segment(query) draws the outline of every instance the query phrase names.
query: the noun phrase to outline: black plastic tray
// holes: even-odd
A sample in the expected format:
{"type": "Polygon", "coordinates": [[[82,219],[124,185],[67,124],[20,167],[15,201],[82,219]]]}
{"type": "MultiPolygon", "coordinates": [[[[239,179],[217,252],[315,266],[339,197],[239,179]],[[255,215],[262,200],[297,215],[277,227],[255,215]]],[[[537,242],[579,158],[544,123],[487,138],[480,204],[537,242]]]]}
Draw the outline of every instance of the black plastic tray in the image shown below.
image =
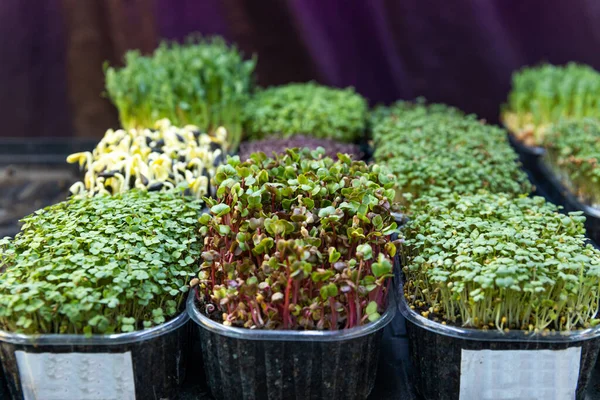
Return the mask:
{"type": "Polygon", "coordinates": [[[539,168],[539,161],[545,153],[545,148],[527,146],[521,143],[511,134],[507,134],[509,142],[518,155],[523,169],[527,174],[530,181],[535,187],[535,191],[534,194],[546,197],[543,183],[544,177],[539,168]]]}
{"type": "Polygon", "coordinates": [[[91,151],[100,139],[66,138],[31,138],[29,139],[0,139],[0,166],[14,164],[50,164],[63,166],[67,166],[66,157],[73,153],[85,151],[91,151]]]}
{"type": "Polygon", "coordinates": [[[600,209],[592,207],[581,202],[570,190],[566,188],[555,174],[551,170],[542,157],[538,161],[538,169],[543,179],[540,183],[547,199],[552,202],[563,207],[562,212],[582,211],[586,218],[585,227],[588,238],[592,240],[594,245],[600,245],[600,209]]]}
{"type": "Polygon", "coordinates": [[[396,307],[392,290],[387,308],[381,319],[370,324],[346,330],[321,332],[315,331],[263,331],[226,327],[209,319],[197,309],[194,296],[189,296],[188,311],[197,324],[208,385],[214,397],[220,400],[238,399],[267,400],[297,399],[316,400],[322,399],[365,400],[374,388],[379,355],[384,327],[394,318],[396,307]]]}
{"type": "MultiPolygon", "coordinates": [[[[387,326],[384,331],[375,386],[367,400],[422,400],[415,392],[410,377],[410,361],[396,357],[398,340],[392,331],[392,323],[387,326]]],[[[191,359],[196,360],[190,363],[186,379],[181,391],[180,400],[214,400],[205,381],[201,356],[201,350],[199,341],[195,342],[191,359]]],[[[593,373],[588,389],[586,400],[600,400],[600,369],[596,369],[593,373]]]]}
{"type": "MultiPolygon", "coordinates": [[[[395,342],[387,328],[391,327],[391,323],[384,330],[382,345],[377,370],[377,375],[374,387],[367,400],[417,400],[407,375],[407,364],[404,360],[399,360],[392,355],[393,349],[395,342]]],[[[211,394],[205,379],[201,354],[201,346],[199,341],[195,341],[192,358],[196,360],[189,365],[186,381],[183,386],[179,400],[216,400],[211,394]]],[[[343,374],[343,371],[335,371],[339,374],[343,374]]],[[[360,381],[359,385],[365,383],[360,381]]]]}
{"type": "Polygon", "coordinates": [[[186,367],[191,349],[191,324],[185,312],[173,320],[149,330],[113,335],[99,335],[95,337],[87,338],[82,335],[62,335],[58,334],[34,336],[13,334],[1,331],[0,350],[0,357],[8,391],[14,400],[23,400],[24,392],[20,379],[21,373],[17,359],[17,351],[28,353],[50,353],[54,354],[69,353],[131,353],[136,398],[147,400],[176,400],[179,396],[180,387],[186,376],[186,367]]]}
{"type": "Polygon", "coordinates": [[[600,347],[600,338],[571,343],[525,342],[483,341],[459,339],[430,331],[408,320],[407,327],[410,344],[410,352],[413,371],[413,382],[417,391],[425,400],[451,400],[459,398],[461,369],[461,353],[463,349],[476,350],[561,350],[572,347],[581,347],[581,360],[576,399],[581,400],[586,398],[586,388],[593,385],[593,369],[600,347]]]}

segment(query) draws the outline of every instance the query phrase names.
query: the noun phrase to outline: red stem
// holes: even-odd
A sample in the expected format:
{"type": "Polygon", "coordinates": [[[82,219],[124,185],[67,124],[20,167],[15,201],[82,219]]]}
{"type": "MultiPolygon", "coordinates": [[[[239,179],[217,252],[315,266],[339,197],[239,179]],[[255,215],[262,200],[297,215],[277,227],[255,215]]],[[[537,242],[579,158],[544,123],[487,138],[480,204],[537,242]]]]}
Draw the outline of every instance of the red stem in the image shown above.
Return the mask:
{"type": "Polygon", "coordinates": [[[361,321],[362,311],[359,298],[358,299],[358,295],[355,299],[356,307],[356,321],[361,321]]]}
{"type": "Polygon", "coordinates": [[[390,289],[391,283],[392,282],[391,279],[389,279],[386,286],[386,290],[383,297],[383,305],[386,302],[388,294],[390,289]]]}
{"type": "Polygon", "coordinates": [[[215,284],[216,286],[215,271],[215,267],[214,260],[211,265],[211,273],[212,287],[214,288],[215,284]]]}
{"type": "Polygon", "coordinates": [[[335,308],[335,301],[333,297],[330,297],[329,300],[331,311],[331,328],[332,330],[336,330],[338,329],[337,322],[337,311],[335,308]]]}
{"type": "Polygon", "coordinates": [[[291,292],[292,279],[289,273],[289,268],[288,271],[288,278],[285,293],[285,300],[284,304],[283,317],[284,329],[288,329],[289,323],[289,312],[290,290],[291,292]]]}
{"type": "MultiPolygon", "coordinates": [[[[342,304],[343,309],[344,307],[345,313],[348,317],[349,314],[349,310],[348,307],[347,307],[343,305],[342,304]]],[[[344,328],[344,329],[348,329],[349,325],[349,317],[346,318],[346,322],[344,328]]]]}
{"type": "Polygon", "coordinates": [[[298,281],[294,281],[294,290],[293,299],[293,303],[296,304],[298,303],[298,297],[299,285],[298,281]]]}
{"type": "Polygon", "coordinates": [[[348,319],[348,328],[350,328],[354,326],[355,308],[355,303],[351,292],[347,294],[348,306],[349,306],[348,319]]]}

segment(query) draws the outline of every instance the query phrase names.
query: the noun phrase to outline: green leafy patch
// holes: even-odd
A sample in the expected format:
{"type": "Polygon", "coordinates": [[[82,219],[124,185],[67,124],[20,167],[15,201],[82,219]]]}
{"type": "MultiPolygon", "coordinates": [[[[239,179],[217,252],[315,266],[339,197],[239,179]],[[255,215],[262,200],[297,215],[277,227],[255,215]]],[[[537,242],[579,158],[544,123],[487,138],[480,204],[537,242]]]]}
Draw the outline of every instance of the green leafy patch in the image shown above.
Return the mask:
{"type": "Polygon", "coordinates": [[[323,86],[312,83],[296,83],[265,89],[256,93],[246,107],[244,111],[246,120],[245,127],[249,140],[261,139],[271,134],[276,134],[282,137],[289,137],[296,134],[304,134],[325,139],[332,139],[342,142],[354,142],[362,137],[365,129],[368,110],[366,100],[351,88],[339,89],[323,86]]]}
{"type": "Polygon", "coordinates": [[[107,67],[106,72],[106,88],[109,97],[118,109],[121,123],[125,128],[142,128],[154,126],[155,121],[165,118],[169,119],[174,125],[183,127],[188,124],[196,125],[203,131],[211,133],[222,126],[227,130],[229,149],[235,150],[241,141],[242,131],[242,108],[248,99],[253,86],[253,74],[256,64],[256,60],[245,60],[235,47],[227,45],[221,37],[199,38],[190,36],[184,44],[162,42],[151,56],[144,56],[137,50],[128,51],[125,56],[125,66],[121,68],[107,67]]]}
{"type": "Polygon", "coordinates": [[[106,334],[139,330],[160,324],[177,315],[188,290],[188,282],[196,270],[201,248],[196,232],[198,218],[203,205],[200,201],[189,201],[173,193],[145,192],[134,190],[123,194],[70,200],[44,209],[24,218],[21,232],[14,238],[0,240],[0,264],[6,268],[0,277],[0,329],[29,334],[106,334]]]}
{"type": "Polygon", "coordinates": [[[560,214],[555,206],[538,197],[510,197],[505,194],[486,194],[455,196],[441,200],[432,198],[419,200],[421,213],[413,216],[404,230],[405,242],[401,250],[406,281],[404,294],[409,304],[425,316],[443,322],[483,329],[515,329],[540,332],[547,329],[570,330],[594,325],[597,318],[600,298],[600,251],[585,243],[583,223],[585,219],[580,213],[560,214]]]}
{"type": "Polygon", "coordinates": [[[333,329],[350,328],[376,320],[386,307],[396,243],[389,236],[398,231],[392,215],[394,178],[382,167],[375,165],[370,166],[341,155],[337,161],[323,156],[323,151],[297,150],[288,149],[287,153],[273,158],[266,157],[264,153],[255,153],[244,163],[236,157],[229,159],[228,164],[219,168],[215,180],[218,195],[217,199],[205,199],[211,210],[212,219],[202,218],[201,229],[206,235],[198,280],[194,281],[203,305],[214,306],[214,317],[227,325],[260,329],[333,329]],[[223,223],[231,230],[222,230],[223,223]]]}
{"type": "Polygon", "coordinates": [[[564,66],[545,64],[533,67],[526,67],[514,73],[512,79],[512,88],[509,94],[507,103],[502,108],[501,119],[511,133],[515,135],[519,140],[528,145],[541,145],[544,140],[545,133],[550,125],[564,118],[573,119],[580,119],[586,117],[600,117],[600,73],[589,66],[582,64],[570,63],[564,66]]]}

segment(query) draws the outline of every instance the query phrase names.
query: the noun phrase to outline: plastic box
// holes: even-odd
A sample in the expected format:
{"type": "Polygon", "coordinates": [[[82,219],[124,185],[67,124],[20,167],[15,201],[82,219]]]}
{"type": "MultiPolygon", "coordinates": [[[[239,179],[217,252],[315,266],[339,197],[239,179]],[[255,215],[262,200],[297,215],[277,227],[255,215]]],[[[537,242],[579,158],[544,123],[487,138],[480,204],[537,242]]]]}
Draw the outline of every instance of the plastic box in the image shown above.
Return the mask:
{"type": "Polygon", "coordinates": [[[461,390],[468,390],[473,388],[461,388],[461,380],[470,381],[465,371],[474,369],[480,382],[486,379],[500,386],[501,397],[479,392],[480,398],[493,399],[500,398],[504,399],[515,398],[539,399],[554,398],[560,399],[573,397],[562,397],[551,387],[546,388],[549,393],[540,393],[539,388],[535,394],[515,394],[509,390],[520,390],[509,377],[494,369],[494,362],[518,372],[515,376],[525,381],[519,383],[524,387],[534,384],[526,378],[528,371],[536,376],[549,375],[548,380],[551,384],[559,377],[571,374],[576,386],[576,399],[584,399],[587,386],[590,382],[597,356],[600,349],[600,326],[579,331],[536,334],[515,330],[508,332],[493,330],[486,331],[445,325],[425,318],[409,308],[404,298],[398,300],[400,312],[406,317],[412,368],[412,380],[418,393],[426,400],[471,398],[461,390]],[[522,361],[524,357],[534,357],[530,354],[512,352],[516,350],[561,350],[572,349],[579,353],[579,347],[581,352],[578,371],[558,370],[553,363],[556,359],[552,352],[536,352],[536,359],[522,361]],[[477,359],[478,354],[486,354],[487,360],[482,356],[480,362],[469,367],[469,363],[477,359]],[[505,358],[502,363],[495,357],[501,354],[510,354],[512,358],[505,358]],[[474,358],[466,359],[467,353],[474,358]],[[506,360],[521,360],[519,363],[506,360]],[[511,352],[500,352],[507,349],[511,352]]]}
{"type": "Polygon", "coordinates": [[[584,204],[572,193],[562,183],[556,175],[546,163],[543,158],[538,160],[538,168],[543,177],[545,184],[545,190],[547,194],[546,198],[552,202],[563,207],[564,212],[578,211],[582,211],[586,218],[585,226],[588,238],[589,237],[597,247],[600,243],[600,209],[584,204]]]}
{"type": "Polygon", "coordinates": [[[539,168],[539,161],[545,153],[545,149],[541,147],[535,147],[527,146],[518,141],[512,134],[508,134],[508,139],[511,145],[518,155],[523,168],[527,174],[530,181],[535,187],[535,194],[546,197],[544,181],[544,177],[539,168]]]}
{"type": "Polygon", "coordinates": [[[306,331],[254,330],[226,326],[207,317],[197,308],[195,298],[192,293],[188,300],[188,311],[193,321],[198,323],[205,369],[209,388],[213,396],[218,400],[243,399],[269,400],[290,399],[310,400],[315,399],[341,400],[366,399],[373,388],[375,381],[383,329],[393,318],[397,309],[394,291],[390,289],[387,309],[380,319],[364,326],[338,331],[306,331]]]}
{"type": "Polygon", "coordinates": [[[179,387],[185,377],[187,357],[190,351],[190,327],[188,314],[184,312],[171,321],[146,330],[110,335],[93,335],[87,338],[83,335],[59,334],[25,335],[0,331],[0,355],[8,388],[12,398],[20,400],[26,398],[94,400],[100,398],[171,400],[178,397],[179,387]]]}

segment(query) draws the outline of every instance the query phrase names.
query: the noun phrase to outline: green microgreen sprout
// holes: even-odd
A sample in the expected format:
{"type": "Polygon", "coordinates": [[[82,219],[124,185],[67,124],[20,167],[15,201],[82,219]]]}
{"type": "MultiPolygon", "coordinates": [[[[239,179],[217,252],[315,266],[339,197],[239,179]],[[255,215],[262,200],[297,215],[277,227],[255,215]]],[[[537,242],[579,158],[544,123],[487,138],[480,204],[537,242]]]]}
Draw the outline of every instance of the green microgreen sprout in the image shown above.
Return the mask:
{"type": "Polygon", "coordinates": [[[311,82],[309,83],[296,83],[264,89],[256,93],[245,108],[245,132],[250,140],[262,139],[269,135],[276,134],[282,137],[287,137],[297,134],[304,134],[325,139],[332,139],[342,142],[355,142],[363,137],[366,125],[367,115],[367,101],[351,88],[340,89],[323,86],[311,82]]]}
{"type": "Polygon", "coordinates": [[[176,190],[183,189],[188,196],[199,198],[208,194],[210,187],[210,180],[219,164],[224,160],[225,133],[222,127],[211,135],[202,133],[195,126],[189,125],[182,128],[173,127],[167,119],[157,121],[153,129],[108,130],[93,152],[83,152],[70,155],[66,160],[70,163],[78,163],[81,169],[85,168],[84,181],[75,183],[70,189],[72,194],[79,197],[122,193],[131,189],[154,191],[176,190]]]}
{"type": "Polygon", "coordinates": [[[163,42],[151,56],[142,56],[138,50],[128,51],[125,56],[125,66],[119,69],[111,67],[106,68],[106,89],[109,97],[118,109],[121,123],[126,129],[151,127],[159,119],[167,118],[176,126],[194,125],[207,132],[211,133],[222,126],[227,130],[228,150],[236,150],[242,136],[242,109],[253,87],[253,74],[256,60],[245,60],[235,47],[227,45],[221,37],[200,38],[191,35],[184,44],[163,42]]]}
{"type": "Polygon", "coordinates": [[[386,308],[396,246],[390,236],[398,230],[391,212],[394,189],[394,178],[377,165],[367,166],[363,161],[354,161],[347,155],[339,154],[337,161],[323,156],[324,150],[288,149],[287,153],[270,159],[263,153],[256,153],[243,163],[236,156],[219,168],[216,175],[217,199],[206,199],[211,212],[201,217],[201,233],[205,238],[199,275],[193,282],[203,312],[226,325],[255,329],[332,330],[355,327],[378,319],[386,308]]]}
{"type": "Polygon", "coordinates": [[[369,113],[369,125],[371,129],[373,128],[390,117],[397,119],[402,117],[406,112],[417,112],[424,113],[428,115],[435,115],[442,114],[448,116],[452,116],[461,117],[465,115],[460,109],[441,103],[427,103],[427,100],[423,97],[419,97],[412,101],[399,100],[388,106],[382,105],[375,106],[369,113]]]}
{"type": "Polygon", "coordinates": [[[517,155],[508,143],[505,131],[497,127],[485,124],[473,115],[465,116],[457,109],[439,104],[427,105],[420,101],[416,103],[399,102],[389,111],[389,115],[380,119],[373,131],[375,150],[374,157],[375,161],[388,167],[397,176],[398,201],[411,205],[411,199],[427,196],[444,197],[454,193],[465,194],[473,194],[483,189],[493,192],[501,192],[517,195],[531,191],[531,186],[526,175],[519,167],[517,155]]]}
{"type": "Polygon", "coordinates": [[[13,239],[7,238],[0,240],[0,264],[4,267],[0,278],[0,330],[30,334],[108,334],[140,330],[161,324],[177,315],[182,309],[190,278],[194,275],[201,250],[201,243],[197,236],[198,220],[203,204],[198,200],[189,200],[173,192],[145,192],[134,190],[123,194],[69,200],[46,208],[24,218],[21,232],[13,239]]]}
{"type": "Polygon", "coordinates": [[[570,190],[584,203],[596,207],[600,207],[600,167],[597,162],[600,158],[600,121],[592,118],[585,118],[580,120],[562,120],[550,126],[545,135],[543,145],[546,149],[545,160],[566,187],[570,190]]]}
{"type": "Polygon", "coordinates": [[[545,64],[534,67],[526,67],[514,73],[512,80],[512,88],[507,101],[501,111],[501,119],[509,131],[519,140],[528,146],[539,146],[543,142],[545,133],[551,124],[561,119],[579,119],[585,117],[600,117],[600,73],[589,66],[575,63],[570,63],[564,66],[545,64]]]}
{"type": "Polygon", "coordinates": [[[404,229],[405,241],[401,248],[402,262],[405,278],[404,295],[411,308],[426,317],[442,323],[482,329],[519,330],[538,333],[550,330],[568,331],[597,325],[600,296],[600,251],[585,243],[583,217],[579,211],[565,215],[558,212],[557,208],[540,197],[513,197],[503,194],[480,193],[475,195],[460,196],[456,195],[444,199],[426,198],[417,200],[420,212],[409,221],[404,229]]]}

